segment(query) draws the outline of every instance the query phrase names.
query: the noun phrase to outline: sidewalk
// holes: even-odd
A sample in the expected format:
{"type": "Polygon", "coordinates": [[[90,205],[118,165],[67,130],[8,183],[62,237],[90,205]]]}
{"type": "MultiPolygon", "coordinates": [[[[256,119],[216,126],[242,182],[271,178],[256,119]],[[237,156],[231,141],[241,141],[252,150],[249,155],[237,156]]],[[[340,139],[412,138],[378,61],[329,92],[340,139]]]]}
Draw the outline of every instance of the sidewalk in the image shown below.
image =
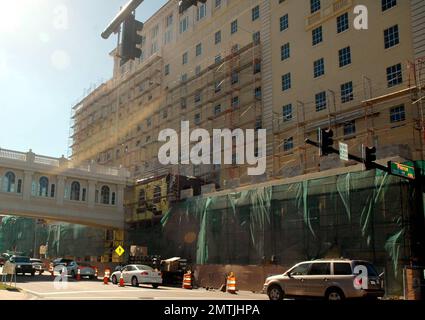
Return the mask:
{"type": "Polygon", "coordinates": [[[25,293],[21,292],[17,292],[4,290],[0,290],[0,300],[28,300],[29,298],[29,296],[25,293]]]}

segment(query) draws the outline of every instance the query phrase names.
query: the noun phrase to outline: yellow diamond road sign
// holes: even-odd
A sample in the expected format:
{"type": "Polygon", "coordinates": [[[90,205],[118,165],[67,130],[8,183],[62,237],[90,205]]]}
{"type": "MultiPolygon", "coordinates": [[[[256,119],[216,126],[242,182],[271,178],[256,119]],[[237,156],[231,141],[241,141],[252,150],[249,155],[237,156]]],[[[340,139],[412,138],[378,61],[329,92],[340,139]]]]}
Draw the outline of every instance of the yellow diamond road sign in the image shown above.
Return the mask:
{"type": "Polygon", "coordinates": [[[121,247],[123,246],[119,246],[115,251],[118,255],[119,256],[121,257],[125,252],[125,250],[121,247]]]}

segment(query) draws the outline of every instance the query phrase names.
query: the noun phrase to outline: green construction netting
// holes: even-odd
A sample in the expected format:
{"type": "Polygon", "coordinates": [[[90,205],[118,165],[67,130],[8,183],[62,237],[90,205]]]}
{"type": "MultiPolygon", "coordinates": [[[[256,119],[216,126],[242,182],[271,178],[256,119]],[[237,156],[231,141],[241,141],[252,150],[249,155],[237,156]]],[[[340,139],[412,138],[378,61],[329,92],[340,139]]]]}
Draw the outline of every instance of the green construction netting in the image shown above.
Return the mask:
{"type": "Polygon", "coordinates": [[[47,244],[48,249],[47,253],[47,257],[61,257],[70,256],[83,258],[93,256],[102,256],[104,253],[105,240],[104,242],[105,232],[103,229],[99,229],[83,226],[63,223],[57,224],[43,224],[37,223],[37,219],[26,218],[20,217],[8,216],[1,218],[0,229],[0,252],[5,252],[9,251],[18,252],[32,256],[38,256],[39,252],[39,246],[47,244]]]}
{"type": "Polygon", "coordinates": [[[128,231],[127,237],[128,243],[147,246],[150,254],[159,254],[165,256],[182,256],[198,264],[224,264],[257,265],[271,261],[287,267],[304,260],[343,257],[355,259],[364,259],[374,262],[380,272],[385,271],[387,284],[390,291],[399,292],[402,287],[401,267],[408,262],[408,244],[405,238],[407,215],[413,210],[411,202],[412,187],[406,180],[378,171],[366,171],[346,174],[276,186],[260,187],[250,190],[211,197],[196,197],[174,206],[163,218],[162,224],[128,231]]]}

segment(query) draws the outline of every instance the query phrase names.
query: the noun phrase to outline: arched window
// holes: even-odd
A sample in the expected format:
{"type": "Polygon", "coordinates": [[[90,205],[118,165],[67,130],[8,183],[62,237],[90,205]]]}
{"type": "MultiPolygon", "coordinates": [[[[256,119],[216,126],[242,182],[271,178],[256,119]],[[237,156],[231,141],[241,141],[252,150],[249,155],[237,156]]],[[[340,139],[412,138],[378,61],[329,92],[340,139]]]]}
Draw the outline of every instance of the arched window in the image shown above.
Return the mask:
{"type": "Polygon", "coordinates": [[[49,181],[47,177],[41,177],[39,180],[39,196],[42,197],[48,197],[48,191],[49,181]]]}
{"type": "Polygon", "coordinates": [[[75,181],[71,184],[71,195],[70,200],[79,201],[80,199],[80,183],[75,181]]]}
{"type": "Polygon", "coordinates": [[[12,193],[15,192],[15,181],[16,177],[14,173],[12,172],[7,172],[5,175],[5,177],[3,185],[3,190],[6,192],[12,193]]]}
{"type": "Polygon", "coordinates": [[[144,189],[141,189],[139,192],[139,196],[138,205],[141,206],[146,202],[146,194],[144,189]]]}
{"type": "Polygon", "coordinates": [[[161,200],[161,188],[160,186],[156,186],[154,189],[153,198],[153,202],[155,203],[159,203],[161,200]]]}
{"type": "Polygon", "coordinates": [[[110,202],[110,188],[107,186],[103,186],[101,189],[101,203],[104,204],[109,204],[110,202]]]}

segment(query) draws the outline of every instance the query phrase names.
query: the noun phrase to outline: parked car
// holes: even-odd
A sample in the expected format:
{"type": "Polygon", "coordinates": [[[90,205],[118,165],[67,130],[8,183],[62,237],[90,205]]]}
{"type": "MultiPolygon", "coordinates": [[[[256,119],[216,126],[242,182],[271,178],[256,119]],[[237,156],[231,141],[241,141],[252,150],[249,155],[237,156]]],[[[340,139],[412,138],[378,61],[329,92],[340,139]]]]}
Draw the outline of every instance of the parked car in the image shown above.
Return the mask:
{"type": "Polygon", "coordinates": [[[324,298],[328,300],[340,300],[352,298],[372,298],[376,299],[384,296],[383,282],[372,263],[365,261],[340,259],[338,260],[319,260],[299,263],[290,269],[282,275],[272,276],[266,279],[263,291],[269,296],[270,300],[281,300],[287,297],[301,298],[299,297],[324,298]],[[362,284],[359,274],[355,274],[355,266],[363,266],[367,268],[367,276],[368,282],[367,289],[358,289],[362,284]]]}
{"type": "Polygon", "coordinates": [[[152,285],[153,288],[158,288],[161,283],[162,285],[162,277],[161,272],[155,270],[151,267],[144,265],[128,265],[119,270],[114,272],[111,276],[111,280],[113,284],[118,284],[122,273],[123,279],[125,284],[130,284],[135,287],[139,286],[141,284],[147,284],[152,285]]]}
{"type": "Polygon", "coordinates": [[[16,275],[22,274],[23,275],[27,274],[31,274],[31,276],[34,276],[36,271],[34,268],[33,264],[31,262],[29,257],[19,256],[11,256],[8,262],[15,265],[15,271],[16,275]]]}
{"type": "Polygon", "coordinates": [[[32,258],[31,260],[30,258],[31,263],[32,263],[35,270],[37,272],[41,275],[43,274],[45,270],[45,266],[41,259],[36,259],[32,258]]]}
{"type": "Polygon", "coordinates": [[[96,269],[98,269],[94,266],[91,266],[89,263],[72,261],[66,265],[67,273],[69,275],[74,278],[76,278],[79,270],[81,278],[82,277],[86,277],[90,279],[95,279],[96,277],[96,269]]]}

